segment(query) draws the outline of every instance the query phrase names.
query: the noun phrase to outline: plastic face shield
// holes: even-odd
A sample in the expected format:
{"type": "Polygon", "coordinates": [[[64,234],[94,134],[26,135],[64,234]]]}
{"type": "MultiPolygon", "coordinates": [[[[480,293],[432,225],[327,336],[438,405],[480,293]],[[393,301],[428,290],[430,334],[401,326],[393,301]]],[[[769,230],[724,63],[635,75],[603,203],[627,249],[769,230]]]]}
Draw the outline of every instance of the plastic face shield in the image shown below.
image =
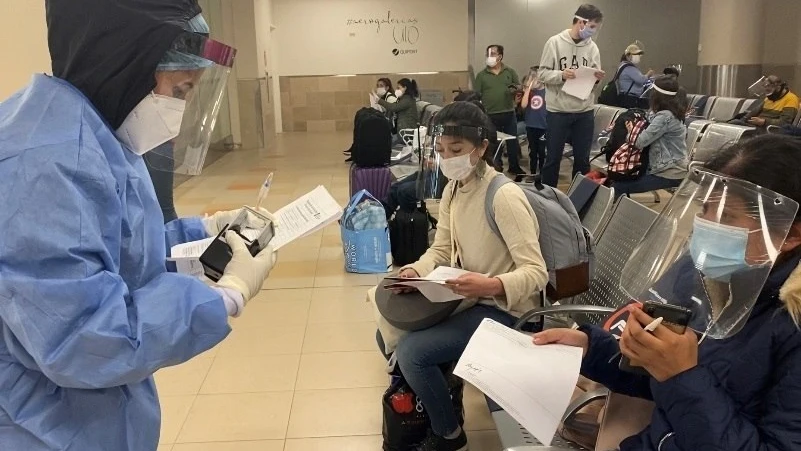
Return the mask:
{"type": "Polygon", "coordinates": [[[440,200],[448,180],[441,171],[443,136],[448,141],[464,139],[465,141],[462,147],[469,151],[474,148],[473,141],[486,139],[487,131],[480,127],[441,125],[436,125],[431,127],[423,145],[422,154],[420,161],[420,170],[417,182],[417,193],[420,200],[440,200]]]}
{"type": "Polygon", "coordinates": [[[236,53],[236,49],[195,33],[187,32],[177,38],[170,51],[186,58],[180,58],[193,63],[183,68],[171,68],[167,74],[174,83],[171,96],[187,101],[179,134],[172,142],[173,146],[161,146],[149,152],[155,157],[146,159],[153,169],[189,175],[197,175],[201,173],[212,136],[213,131],[221,106],[228,79],[236,53]]]}
{"type": "Polygon", "coordinates": [[[797,213],[798,205],[795,201],[751,183],[703,170],[696,169],[691,171],[676,193],[649,229],[625,265],[620,280],[621,288],[634,299],[641,301],[654,301],[688,308],[692,312],[689,327],[712,338],[721,339],[734,335],[742,328],[766,281],[797,213]]]}
{"type": "Polygon", "coordinates": [[[766,76],[763,76],[750,86],[747,91],[749,95],[759,98],[764,97],[768,95],[772,92],[773,88],[769,86],[768,80],[766,76]]]}

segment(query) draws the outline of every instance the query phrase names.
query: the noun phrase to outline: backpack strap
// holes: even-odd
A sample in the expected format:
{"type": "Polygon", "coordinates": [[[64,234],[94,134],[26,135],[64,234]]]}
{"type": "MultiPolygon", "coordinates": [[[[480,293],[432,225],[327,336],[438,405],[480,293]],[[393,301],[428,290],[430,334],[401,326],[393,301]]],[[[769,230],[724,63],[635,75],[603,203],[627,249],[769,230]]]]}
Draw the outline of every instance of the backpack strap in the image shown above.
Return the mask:
{"type": "Polygon", "coordinates": [[[488,224],[495,235],[502,239],[503,239],[495,218],[494,207],[494,199],[499,189],[508,183],[513,183],[509,178],[502,174],[497,174],[490,182],[485,199],[485,213],[488,224]]]}

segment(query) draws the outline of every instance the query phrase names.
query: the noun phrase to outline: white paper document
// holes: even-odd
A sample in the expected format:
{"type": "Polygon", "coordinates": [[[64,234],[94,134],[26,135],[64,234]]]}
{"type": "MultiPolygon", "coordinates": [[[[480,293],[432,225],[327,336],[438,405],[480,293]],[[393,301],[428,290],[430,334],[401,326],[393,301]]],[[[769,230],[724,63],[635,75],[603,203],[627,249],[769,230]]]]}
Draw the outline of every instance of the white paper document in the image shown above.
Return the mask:
{"type": "Polygon", "coordinates": [[[564,413],[570,402],[579,374],[582,356],[581,348],[558,345],[537,346],[533,344],[531,336],[514,330],[492,320],[486,318],[473,335],[453,372],[488,395],[544,445],[550,446],[564,413]]]}
{"type": "Polygon", "coordinates": [[[598,70],[590,67],[582,66],[575,70],[576,78],[566,80],[562,88],[562,92],[578,98],[582,100],[586,100],[592,92],[596,84],[597,80],[594,75],[598,70]]]}
{"type": "Polygon", "coordinates": [[[343,209],[331,195],[324,186],[318,186],[317,188],[274,213],[277,222],[276,235],[270,243],[277,250],[295,240],[302,238],[318,231],[340,219],[343,213],[343,209]]]}
{"type": "Polygon", "coordinates": [[[386,288],[401,287],[409,287],[417,289],[422,294],[430,301],[435,303],[452,301],[464,299],[465,297],[455,293],[445,285],[445,281],[457,278],[470,272],[462,269],[442,266],[437,268],[425,277],[417,278],[410,278],[388,277],[388,279],[396,282],[386,286],[386,288]]]}
{"type": "MultiPolygon", "coordinates": [[[[274,213],[276,219],[275,236],[270,243],[276,251],[291,242],[309,235],[338,220],[342,214],[342,208],[322,185],[284,207],[274,213]]],[[[196,276],[204,274],[199,259],[216,237],[172,246],[169,260],[175,262],[179,273],[196,276]]],[[[251,240],[258,238],[260,231],[252,229],[246,229],[241,232],[247,238],[251,240]]]]}

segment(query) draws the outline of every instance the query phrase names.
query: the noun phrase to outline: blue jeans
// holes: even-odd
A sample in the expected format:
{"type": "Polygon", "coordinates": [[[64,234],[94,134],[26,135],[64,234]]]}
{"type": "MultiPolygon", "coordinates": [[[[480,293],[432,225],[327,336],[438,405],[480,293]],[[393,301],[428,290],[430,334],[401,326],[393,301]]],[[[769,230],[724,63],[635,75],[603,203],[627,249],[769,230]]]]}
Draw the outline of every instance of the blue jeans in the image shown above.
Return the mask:
{"type": "MultiPolygon", "coordinates": [[[[505,133],[517,137],[517,119],[513,110],[509,112],[490,114],[489,116],[497,131],[505,133]]],[[[520,173],[524,172],[520,166],[519,158],[520,156],[520,146],[517,139],[512,139],[505,142],[509,163],[509,172],[516,173],[520,173]]],[[[500,152],[495,160],[495,165],[502,169],[503,166],[502,156],[500,152]]]]}
{"type": "Polygon", "coordinates": [[[651,174],[647,174],[637,180],[629,181],[618,181],[611,184],[615,191],[615,197],[616,201],[620,196],[639,193],[643,193],[657,190],[678,187],[682,181],[681,179],[670,179],[664,178],[651,174]]]}
{"type": "Polygon", "coordinates": [[[593,140],[594,126],[594,113],[592,110],[582,113],[563,113],[547,112],[547,131],[546,135],[547,145],[547,154],[545,166],[542,170],[542,183],[555,187],[558,185],[561,162],[566,142],[571,138],[573,149],[573,176],[578,173],[585,174],[590,171],[590,152],[593,140]]]}
{"type": "Polygon", "coordinates": [[[446,379],[439,366],[459,359],[473,334],[485,318],[490,318],[511,328],[517,319],[510,314],[492,306],[477,305],[447,319],[433,327],[405,335],[400,341],[395,352],[401,371],[407,382],[420,399],[429,415],[432,429],[436,435],[445,436],[455,432],[459,426],[457,416],[453,409],[446,379]]]}

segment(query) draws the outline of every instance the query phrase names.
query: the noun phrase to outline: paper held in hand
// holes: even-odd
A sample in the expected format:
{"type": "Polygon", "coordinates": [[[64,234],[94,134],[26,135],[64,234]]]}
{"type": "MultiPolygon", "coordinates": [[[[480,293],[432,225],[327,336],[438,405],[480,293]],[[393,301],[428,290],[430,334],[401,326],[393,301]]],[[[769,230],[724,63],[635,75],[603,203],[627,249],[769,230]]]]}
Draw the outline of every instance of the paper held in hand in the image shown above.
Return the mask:
{"type": "Polygon", "coordinates": [[[384,286],[389,289],[398,288],[415,288],[430,301],[435,303],[452,301],[464,299],[465,297],[455,293],[444,284],[448,280],[455,279],[470,272],[462,269],[442,266],[437,268],[425,277],[415,278],[387,277],[386,279],[395,282],[384,286]]]}
{"type": "MultiPolygon", "coordinates": [[[[343,209],[323,186],[319,186],[312,191],[273,213],[276,219],[275,236],[270,243],[276,250],[296,240],[314,233],[335,222],[341,217],[343,209]]],[[[202,267],[199,263],[199,259],[214,238],[209,238],[202,240],[172,246],[169,260],[175,261],[180,273],[198,276],[203,274],[202,267]]],[[[248,239],[256,239],[258,231],[247,229],[242,232],[248,239]]]]}
{"type": "Polygon", "coordinates": [[[582,357],[582,348],[560,345],[534,346],[531,336],[514,330],[490,319],[485,319],[473,334],[453,373],[473,385],[491,398],[524,427],[538,440],[546,446],[551,444],[565,411],[569,405],[579,374],[582,357]]]}
{"type": "Polygon", "coordinates": [[[566,80],[562,88],[562,91],[567,94],[578,98],[582,100],[586,100],[592,92],[598,80],[595,77],[595,73],[599,70],[586,66],[582,66],[575,70],[576,78],[566,80]]]}

